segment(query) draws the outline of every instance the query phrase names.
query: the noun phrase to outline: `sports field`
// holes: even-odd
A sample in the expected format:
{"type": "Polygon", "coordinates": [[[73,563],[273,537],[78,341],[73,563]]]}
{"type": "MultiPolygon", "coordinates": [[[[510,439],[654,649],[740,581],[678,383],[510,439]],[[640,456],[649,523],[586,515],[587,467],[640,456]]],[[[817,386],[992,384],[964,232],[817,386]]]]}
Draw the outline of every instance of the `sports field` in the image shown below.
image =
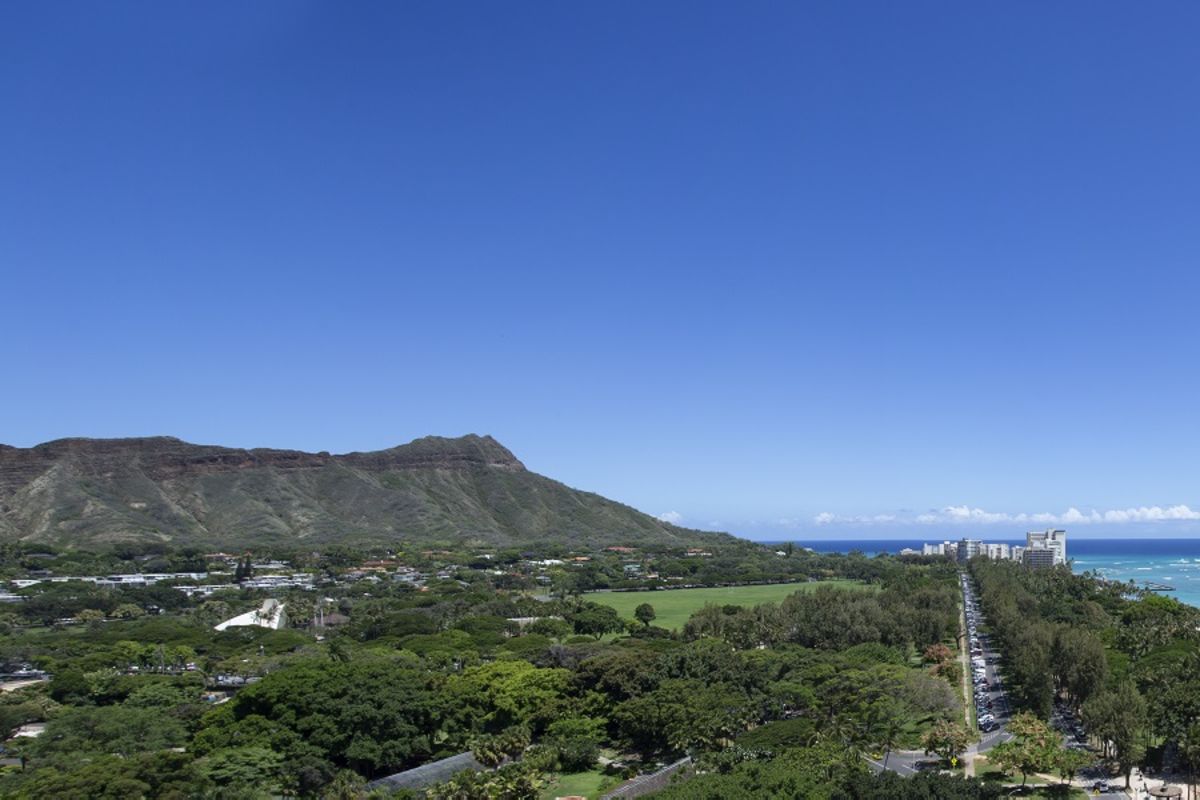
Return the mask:
{"type": "Polygon", "coordinates": [[[870,588],[861,582],[848,580],[830,580],[817,582],[650,591],[622,592],[603,591],[585,594],[584,599],[614,607],[623,619],[634,619],[634,609],[642,603],[650,603],[657,614],[654,625],[672,629],[680,629],[693,612],[709,603],[750,606],[768,602],[779,602],[795,592],[810,592],[821,586],[832,586],[855,589],[870,588]]]}

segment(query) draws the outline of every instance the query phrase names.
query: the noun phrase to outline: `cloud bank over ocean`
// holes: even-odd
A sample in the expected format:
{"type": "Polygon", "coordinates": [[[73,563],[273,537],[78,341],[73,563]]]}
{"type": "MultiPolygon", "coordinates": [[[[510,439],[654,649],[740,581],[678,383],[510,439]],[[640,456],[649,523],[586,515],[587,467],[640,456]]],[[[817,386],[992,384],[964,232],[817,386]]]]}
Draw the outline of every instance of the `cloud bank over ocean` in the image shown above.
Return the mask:
{"type": "Polygon", "coordinates": [[[1194,510],[1184,503],[1170,506],[1143,506],[1104,510],[1091,509],[1084,511],[1072,506],[1062,513],[1036,512],[996,512],[966,505],[948,506],[919,513],[862,515],[840,515],[827,512],[820,512],[812,518],[812,523],[819,526],[842,525],[904,524],[927,525],[951,524],[955,525],[970,524],[987,525],[1008,524],[1064,526],[1172,522],[1200,522],[1200,510],[1194,510]]]}

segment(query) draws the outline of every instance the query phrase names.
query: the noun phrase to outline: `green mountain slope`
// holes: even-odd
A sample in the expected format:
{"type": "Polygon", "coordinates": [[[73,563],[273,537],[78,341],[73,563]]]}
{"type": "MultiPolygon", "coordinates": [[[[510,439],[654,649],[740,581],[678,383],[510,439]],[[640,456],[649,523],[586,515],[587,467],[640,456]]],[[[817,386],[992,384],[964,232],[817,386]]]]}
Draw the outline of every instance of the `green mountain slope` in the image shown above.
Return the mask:
{"type": "Polygon", "coordinates": [[[527,470],[509,451],[490,437],[472,435],[454,439],[429,437],[387,450],[339,455],[263,449],[249,450],[190,444],[170,437],[100,440],[67,438],[25,449],[0,445],[0,537],[83,547],[134,541],[157,541],[218,547],[337,542],[375,542],[516,544],[550,540],[591,547],[621,544],[711,543],[720,535],[679,528],[595,494],[579,491],[527,470]]]}

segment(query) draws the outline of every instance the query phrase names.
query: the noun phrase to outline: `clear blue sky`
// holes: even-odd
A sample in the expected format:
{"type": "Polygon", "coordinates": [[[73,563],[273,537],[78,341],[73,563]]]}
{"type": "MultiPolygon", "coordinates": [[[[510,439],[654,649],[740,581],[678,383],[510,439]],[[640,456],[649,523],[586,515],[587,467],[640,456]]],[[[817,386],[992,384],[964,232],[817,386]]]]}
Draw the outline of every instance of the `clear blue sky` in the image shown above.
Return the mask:
{"type": "MultiPolygon", "coordinates": [[[[0,11],[1,441],[24,446],[59,437],[170,434],[198,442],[333,450],[378,449],[428,434],[493,433],[533,469],[659,514],[757,536],[906,534],[929,522],[954,529],[958,506],[991,536],[1019,535],[1032,512],[1096,514],[1145,506],[1200,508],[1200,333],[1196,313],[1200,276],[1200,6],[1190,2],[936,3],[155,3],[6,3],[0,11]]],[[[1071,529],[1109,535],[1159,511],[1071,529]]],[[[1197,530],[1187,519],[1148,526],[1163,535],[1197,530]]]]}

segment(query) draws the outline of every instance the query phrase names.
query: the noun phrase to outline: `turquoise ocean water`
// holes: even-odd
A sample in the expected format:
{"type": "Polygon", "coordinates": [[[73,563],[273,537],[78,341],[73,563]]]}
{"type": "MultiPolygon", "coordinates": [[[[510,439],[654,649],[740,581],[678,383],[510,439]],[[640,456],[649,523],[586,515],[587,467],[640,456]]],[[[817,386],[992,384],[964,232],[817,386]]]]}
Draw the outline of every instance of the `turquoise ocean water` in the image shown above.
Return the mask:
{"type": "MultiPolygon", "coordinates": [[[[1200,608],[1200,539],[1089,539],[1073,538],[1068,535],[1068,555],[1076,572],[1094,571],[1107,578],[1121,581],[1150,582],[1173,588],[1161,593],[1200,608]]],[[[797,546],[805,546],[820,552],[845,552],[856,550],[869,554],[883,552],[896,553],[904,547],[920,549],[922,542],[917,540],[862,540],[796,541],[797,546]]],[[[1023,544],[1025,540],[984,539],[995,542],[1004,541],[1010,544],[1023,544]]]]}

